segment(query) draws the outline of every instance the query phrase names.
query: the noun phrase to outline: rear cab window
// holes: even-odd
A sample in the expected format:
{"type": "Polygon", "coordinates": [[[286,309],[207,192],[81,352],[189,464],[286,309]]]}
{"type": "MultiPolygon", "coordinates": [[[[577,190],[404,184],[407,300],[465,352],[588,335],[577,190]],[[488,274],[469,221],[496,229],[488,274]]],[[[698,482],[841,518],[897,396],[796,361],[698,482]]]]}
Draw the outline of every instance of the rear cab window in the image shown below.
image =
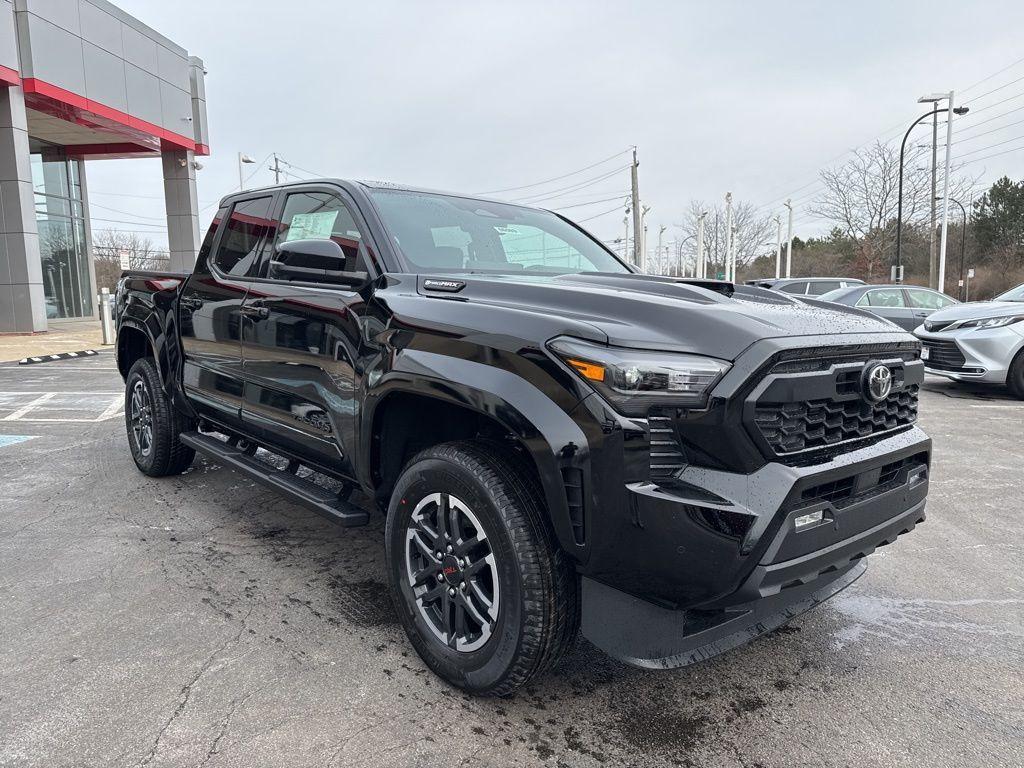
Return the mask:
{"type": "Polygon", "coordinates": [[[271,196],[235,202],[224,228],[214,262],[219,270],[231,276],[244,276],[249,274],[259,254],[260,247],[264,240],[273,237],[274,224],[270,218],[271,196]]]}

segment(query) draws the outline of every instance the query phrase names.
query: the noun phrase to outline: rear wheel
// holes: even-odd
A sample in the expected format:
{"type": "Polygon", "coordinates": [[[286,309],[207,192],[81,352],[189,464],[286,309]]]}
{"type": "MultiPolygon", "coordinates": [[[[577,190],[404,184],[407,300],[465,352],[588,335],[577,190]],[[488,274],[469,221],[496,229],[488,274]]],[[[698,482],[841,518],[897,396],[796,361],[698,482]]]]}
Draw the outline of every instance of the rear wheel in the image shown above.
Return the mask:
{"type": "Polygon", "coordinates": [[[1013,395],[1024,400],[1024,350],[1021,350],[1016,356],[1009,369],[1007,379],[1007,385],[1013,395]]]}
{"type": "Polygon", "coordinates": [[[415,649],[433,671],[452,684],[475,693],[506,696],[551,667],[574,642],[578,627],[578,590],[576,574],[564,553],[555,544],[531,470],[520,458],[497,443],[466,441],[441,445],[421,453],[407,465],[394,489],[387,520],[387,554],[391,591],[403,625],[415,649]]]}
{"type": "Polygon", "coordinates": [[[149,476],[156,477],[179,474],[190,466],[194,458],[195,451],[180,442],[179,435],[190,428],[189,422],[170,402],[160,384],[159,374],[153,359],[148,357],[137,360],[132,366],[126,380],[125,403],[125,415],[127,434],[132,457],[140,471],[149,476]]]}

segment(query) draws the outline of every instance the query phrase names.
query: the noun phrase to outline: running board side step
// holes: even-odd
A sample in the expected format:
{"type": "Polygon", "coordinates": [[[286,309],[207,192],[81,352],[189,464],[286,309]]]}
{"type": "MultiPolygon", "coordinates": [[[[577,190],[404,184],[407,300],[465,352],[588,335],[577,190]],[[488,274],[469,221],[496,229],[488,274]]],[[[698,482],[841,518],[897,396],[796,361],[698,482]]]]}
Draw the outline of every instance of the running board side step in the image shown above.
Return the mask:
{"type": "Polygon", "coordinates": [[[196,432],[187,432],[180,435],[181,442],[222,465],[246,475],[253,480],[271,488],[290,500],[307,507],[344,527],[365,526],[369,520],[369,513],[354,504],[339,498],[335,494],[311,481],[286,470],[277,469],[248,454],[243,450],[219,439],[196,432]]]}

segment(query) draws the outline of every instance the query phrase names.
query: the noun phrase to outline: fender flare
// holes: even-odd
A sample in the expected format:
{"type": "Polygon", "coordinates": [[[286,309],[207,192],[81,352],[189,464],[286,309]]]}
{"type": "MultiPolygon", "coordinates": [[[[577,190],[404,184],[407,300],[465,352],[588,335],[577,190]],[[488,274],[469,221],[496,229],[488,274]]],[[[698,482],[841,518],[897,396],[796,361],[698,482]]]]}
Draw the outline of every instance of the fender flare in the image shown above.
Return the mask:
{"type": "MultiPolygon", "coordinates": [[[[372,456],[372,439],[377,408],[393,394],[402,393],[431,398],[468,409],[491,419],[513,435],[526,451],[536,467],[549,516],[558,541],[563,550],[582,563],[587,559],[586,533],[587,524],[584,519],[583,543],[577,543],[567,497],[563,471],[570,469],[580,470],[585,486],[590,488],[589,467],[589,447],[585,434],[569,414],[578,401],[572,401],[567,410],[529,382],[508,370],[460,358],[419,350],[405,349],[396,357],[394,367],[382,376],[365,398],[359,429],[360,456],[372,456]]],[[[373,487],[369,460],[363,463],[361,481],[365,487],[373,487]]]]}

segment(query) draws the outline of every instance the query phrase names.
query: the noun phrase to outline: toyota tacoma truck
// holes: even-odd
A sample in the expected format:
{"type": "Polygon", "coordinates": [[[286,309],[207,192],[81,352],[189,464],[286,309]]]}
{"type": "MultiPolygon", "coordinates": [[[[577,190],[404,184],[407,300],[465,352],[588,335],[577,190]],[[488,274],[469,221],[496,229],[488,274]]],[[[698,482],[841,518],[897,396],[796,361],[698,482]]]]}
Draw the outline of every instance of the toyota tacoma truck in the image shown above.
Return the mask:
{"type": "Polygon", "coordinates": [[[127,440],[137,468],[152,478],[183,473],[198,452],[345,526],[362,525],[382,513],[388,584],[401,623],[424,663],[449,683],[479,694],[507,695],[546,671],[572,646],[579,632],[614,658],[646,668],[670,668],[701,661],[761,635],[839,592],[865,572],[865,557],[924,520],[932,443],[917,425],[918,392],[924,376],[920,341],[863,311],[749,286],[642,274],[573,222],[555,213],[502,202],[375,183],[326,180],[242,192],[223,199],[191,274],[125,272],[116,291],[117,363],[125,382],[127,440]]]}

